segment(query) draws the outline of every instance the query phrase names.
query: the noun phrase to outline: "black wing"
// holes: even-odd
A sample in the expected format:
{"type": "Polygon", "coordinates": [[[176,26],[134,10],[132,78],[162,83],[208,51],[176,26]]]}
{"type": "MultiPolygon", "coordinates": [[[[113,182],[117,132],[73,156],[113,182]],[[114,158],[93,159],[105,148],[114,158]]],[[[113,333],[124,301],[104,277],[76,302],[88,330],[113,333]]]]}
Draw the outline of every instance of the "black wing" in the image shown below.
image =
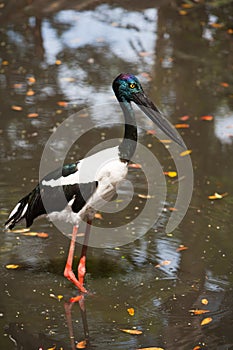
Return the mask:
{"type": "Polygon", "coordinates": [[[30,227],[33,223],[34,219],[42,215],[57,211],[61,211],[66,207],[67,203],[73,199],[72,210],[77,213],[81,210],[87,201],[95,191],[98,185],[97,181],[87,183],[57,186],[42,185],[43,181],[56,180],[61,176],[66,177],[78,171],[77,167],[77,163],[72,163],[47,175],[44,178],[29,194],[20,200],[12,211],[8,219],[5,224],[5,228],[12,229],[15,225],[18,222],[25,218],[26,222],[26,227],[30,227]]]}

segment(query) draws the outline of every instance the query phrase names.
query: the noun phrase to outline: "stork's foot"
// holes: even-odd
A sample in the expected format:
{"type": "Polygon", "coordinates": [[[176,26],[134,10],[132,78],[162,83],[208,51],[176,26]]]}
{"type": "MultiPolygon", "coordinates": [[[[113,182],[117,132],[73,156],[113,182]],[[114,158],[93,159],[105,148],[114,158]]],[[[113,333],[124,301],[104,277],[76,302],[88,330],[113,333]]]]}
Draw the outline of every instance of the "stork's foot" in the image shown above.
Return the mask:
{"type": "MultiPolygon", "coordinates": [[[[71,268],[72,267],[70,267],[66,265],[64,272],[64,276],[70,281],[78,288],[81,293],[88,293],[87,289],[84,287],[83,282],[83,278],[81,282],[77,279],[74,273],[71,268]]],[[[77,299],[76,301],[78,301],[77,299]]]]}

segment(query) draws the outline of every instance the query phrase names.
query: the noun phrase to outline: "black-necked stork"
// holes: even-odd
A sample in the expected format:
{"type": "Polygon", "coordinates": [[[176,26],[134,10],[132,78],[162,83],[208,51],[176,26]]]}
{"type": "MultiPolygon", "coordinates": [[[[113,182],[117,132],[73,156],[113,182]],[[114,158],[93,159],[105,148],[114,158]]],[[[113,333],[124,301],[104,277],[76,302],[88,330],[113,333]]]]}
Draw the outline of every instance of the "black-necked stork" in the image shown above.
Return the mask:
{"type": "Polygon", "coordinates": [[[164,118],[152,101],[147,98],[139,81],[133,74],[120,74],[113,82],[113,90],[123,111],[125,122],[125,127],[124,138],[119,146],[107,149],[74,163],[66,165],[61,169],[56,170],[44,177],[36,187],[29,194],[19,201],[10,214],[8,219],[5,225],[6,229],[12,229],[20,220],[25,219],[27,227],[31,226],[34,219],[45,214],[51,219],[56,218],[72,223],[73,227],[73,231],[67,260],[64,272],[64,276],[68,279],[83,293],[88,292],[84,286],[84,278],[86,270],[86,254],[91,224],[95,213],[96,203],[101,203],[101,200],[110,200],[115,192],[116,185],[126,177],[129,162],[135,152],[137,141],[137,127],[134,113],[131,102],[136,103],[141,109],[165,134],[182,147],[184,147],[184,144],[168,121],[164,118]],[[78,228],[80,220],[85,220],[87,224],[80,261],[78,267],[78,276],[76,277],[72,269],[73,258],[78,228]],[[90,174],[89,168],[95,157],[102,160],[97,174],[90,174]],[[79,177],[81,169],[83,174],[88,174],[87,179],[79,177]],[[44,204],[46,201],[46,209],[44,204]]]}

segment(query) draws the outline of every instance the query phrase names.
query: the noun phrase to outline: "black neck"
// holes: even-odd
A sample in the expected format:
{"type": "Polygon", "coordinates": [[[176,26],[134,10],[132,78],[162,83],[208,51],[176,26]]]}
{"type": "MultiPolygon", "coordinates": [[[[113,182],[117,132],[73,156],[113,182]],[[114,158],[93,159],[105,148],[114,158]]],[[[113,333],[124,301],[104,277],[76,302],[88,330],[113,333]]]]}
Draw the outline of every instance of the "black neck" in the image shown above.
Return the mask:
{"type": "Polygon", "coordinates": [[[126,101],[119,102],[123,111],[125,119],[125,128],[124,137],[120,145],[119,146],[119,156],[122,161],[124,161],[129,162],[131,159],[135,151],[137,143],[137,127],[134,113],[133,109],[131,105],[128,101],[124,100],[126,101]]]}

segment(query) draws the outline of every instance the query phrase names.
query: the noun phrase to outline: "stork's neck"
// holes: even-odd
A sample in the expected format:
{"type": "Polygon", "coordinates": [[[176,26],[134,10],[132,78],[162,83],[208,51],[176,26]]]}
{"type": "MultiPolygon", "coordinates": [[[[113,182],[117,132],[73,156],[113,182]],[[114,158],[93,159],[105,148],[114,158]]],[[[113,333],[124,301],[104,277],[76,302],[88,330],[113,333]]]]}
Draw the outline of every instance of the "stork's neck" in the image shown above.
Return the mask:
{"type": "Polygon", "coordinates": [[[125,128],[124,137],[120,145],[119,146],[119,156],[122,161],[127,161],[128,163],[131,159],[136,149],[137,141],[137,127],[134,113],[133,109],[131,105],[128,101],[124,100],[123,101],[119,101],[121,107],[123,111],[125,119],[125,128]]]}

